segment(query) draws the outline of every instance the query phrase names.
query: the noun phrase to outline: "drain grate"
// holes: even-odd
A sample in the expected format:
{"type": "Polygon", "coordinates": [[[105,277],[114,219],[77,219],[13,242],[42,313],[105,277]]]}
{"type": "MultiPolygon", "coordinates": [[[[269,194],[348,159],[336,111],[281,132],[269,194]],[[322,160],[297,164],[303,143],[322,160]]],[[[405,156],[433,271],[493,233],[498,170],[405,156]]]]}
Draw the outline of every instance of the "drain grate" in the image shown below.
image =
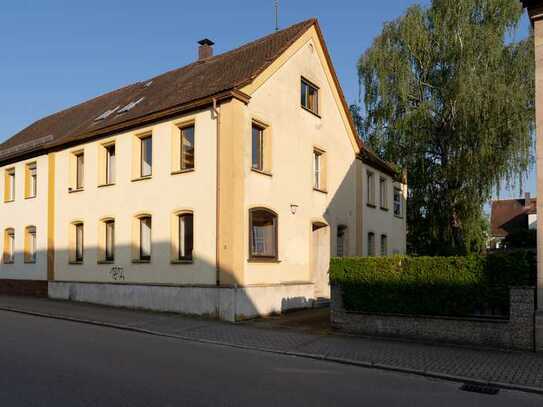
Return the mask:
{"type": "Polygon", "coordinates": [[[482,393],[480,394],[494,395],[498,394],[500,390],[498,387],[490,385],[486,385],[473,383],[464,383],[460,388],[460,390],[469,392],[482,393]]]}

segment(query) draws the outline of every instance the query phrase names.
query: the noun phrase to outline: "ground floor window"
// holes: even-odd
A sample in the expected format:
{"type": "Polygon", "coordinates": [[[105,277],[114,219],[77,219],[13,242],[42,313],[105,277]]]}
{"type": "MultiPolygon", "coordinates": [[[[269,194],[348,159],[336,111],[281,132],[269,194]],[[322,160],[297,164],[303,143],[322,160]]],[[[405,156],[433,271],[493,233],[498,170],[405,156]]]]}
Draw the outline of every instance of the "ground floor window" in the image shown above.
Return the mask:
{"type": "Polygon", "coordinates": [[[277,259],[278,255],[277,250],[278,229],[277,224],[277,215],[273,212],[269,210],[261,208],[251,209],[249,213],[250,235],[250,240],[249,244],[250,250],[250,259],[277,259]]]}

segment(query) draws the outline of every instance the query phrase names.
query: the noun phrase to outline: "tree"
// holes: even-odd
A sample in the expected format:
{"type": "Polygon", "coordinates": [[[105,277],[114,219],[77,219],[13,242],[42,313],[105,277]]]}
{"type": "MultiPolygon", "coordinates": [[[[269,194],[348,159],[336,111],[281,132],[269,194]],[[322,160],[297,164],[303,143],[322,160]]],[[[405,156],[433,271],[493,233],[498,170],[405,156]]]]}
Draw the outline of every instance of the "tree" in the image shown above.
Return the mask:
{"type": "Polygon", "coordinates": [[[503,180],[510,185],[521,176],[526,175],[533,161],[534,105],[534,69],[533,36],[523,40],[514,39],[522,13],[520,2],[508,0],[433,0],[429,7],[411,6],[400,19],[385,24],[382,32],[359,60],[358,71],[364,94],[365,113],[362,135],[367,144],[383,158],[397,163],[407,170],[409,191],[408,200],[408,245],[413,252],[420,254],[464,254],[481,245],[472,239],[480,239],[482,207],[491,197],[493,188],[503,180]]]}

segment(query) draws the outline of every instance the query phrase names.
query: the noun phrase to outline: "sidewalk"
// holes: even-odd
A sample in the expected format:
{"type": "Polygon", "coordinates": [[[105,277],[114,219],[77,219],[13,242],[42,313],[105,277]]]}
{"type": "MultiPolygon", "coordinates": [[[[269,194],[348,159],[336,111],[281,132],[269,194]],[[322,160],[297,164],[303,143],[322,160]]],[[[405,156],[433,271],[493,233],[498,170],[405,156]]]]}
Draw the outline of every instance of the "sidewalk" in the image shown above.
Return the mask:
{"type": "Polygon", "coordinates": [[[543,394],[543,355],[528,353],[469,349],[460,347],[423,344],[383,339],[365,338],[319,333],[309,333],[300,329],[272,328],[262,322],[233,324],[210,320],[185,317],[179,315],[122,309],[95,305],[35,298],[0,296],[0,310],[20,312],[43,316],[77,321],[194,341],[251,349],[297,356],[314,358],[369,367],[392,370],[462,382],[469,381],[494,384],[506,388],[535,392],[543,394]]]}

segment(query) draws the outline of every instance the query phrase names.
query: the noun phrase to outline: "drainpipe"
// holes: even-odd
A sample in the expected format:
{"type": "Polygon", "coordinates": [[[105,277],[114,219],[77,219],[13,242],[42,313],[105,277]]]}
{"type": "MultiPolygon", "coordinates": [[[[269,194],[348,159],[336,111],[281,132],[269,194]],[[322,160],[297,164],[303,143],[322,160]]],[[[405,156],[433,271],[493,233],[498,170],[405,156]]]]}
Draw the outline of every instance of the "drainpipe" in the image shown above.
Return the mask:
{"type": "Polygon", "coordinates": [[[217,99],[213,97],[213,106],[212,108],[216,123],[216,285],[220,287],[220,257],[219,236],[220,214],[220,113],[217,104],[217,99]]]}

